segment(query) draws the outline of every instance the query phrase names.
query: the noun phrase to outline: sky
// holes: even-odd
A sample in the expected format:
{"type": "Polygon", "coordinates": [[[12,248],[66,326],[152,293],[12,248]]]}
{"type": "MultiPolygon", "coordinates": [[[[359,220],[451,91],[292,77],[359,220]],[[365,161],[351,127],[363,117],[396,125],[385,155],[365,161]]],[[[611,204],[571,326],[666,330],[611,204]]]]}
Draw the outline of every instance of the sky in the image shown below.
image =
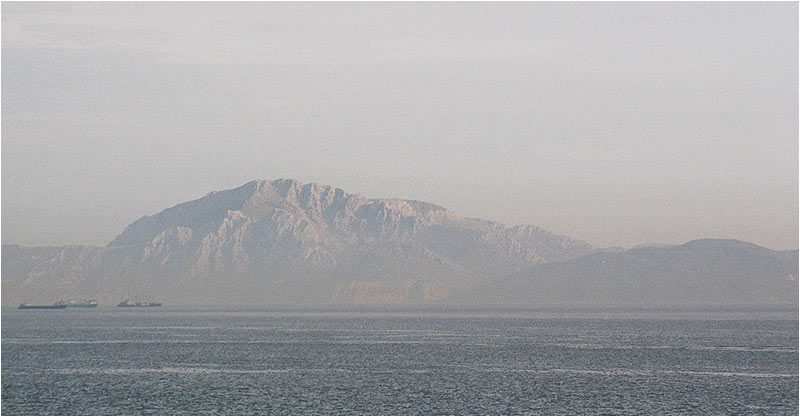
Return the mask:
{"type": "Polygon", "coordinates": [[[434,202],[460,214],[514,224],[532,224],[600,246],[630,247],[645,243],[680,243],[699,238],[734,238],[777,249],[798,248],[798,3],[115,3],[2,3],[2,242],[26,245],[106,245],[132,221],[213,191],[236,187],[254,179],[288,178],[327,184],[370,197],[394,197],[434,202]]]}

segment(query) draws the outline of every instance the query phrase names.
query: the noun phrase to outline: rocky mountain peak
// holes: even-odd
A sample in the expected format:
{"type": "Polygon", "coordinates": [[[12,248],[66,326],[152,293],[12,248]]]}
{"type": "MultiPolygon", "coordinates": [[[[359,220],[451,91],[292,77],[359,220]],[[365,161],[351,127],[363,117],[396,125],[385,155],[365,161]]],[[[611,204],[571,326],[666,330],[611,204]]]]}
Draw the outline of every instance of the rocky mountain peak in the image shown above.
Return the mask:
{"type": "Polygon", "coordinates": [[[156,287],[168,283],[174,288],[184,288],[199,280],[211,285],[220,285],[233,279],[258,287],[251,294],[259,294],[265,285],[285,294],[311,284],[320,301],[374,300],[387,299],[411,301],[445,297],[458,287],[505,274],[539,263],[572,258],[595,251],[593,246],[531,226],[508,228],[498,222],[461,216],[433,203],[395,198],[369,198],[327,185],[286,179],[251,181],[237,188],[209,193],[198,199],[179,204],[133,222],[105,248],[98,248],[81,257],[91,263],[69,266],[66,258],[60,261],[71,271],[92,271],[102,281],[107,276],[122,277],[133,285],[156,287]]]}

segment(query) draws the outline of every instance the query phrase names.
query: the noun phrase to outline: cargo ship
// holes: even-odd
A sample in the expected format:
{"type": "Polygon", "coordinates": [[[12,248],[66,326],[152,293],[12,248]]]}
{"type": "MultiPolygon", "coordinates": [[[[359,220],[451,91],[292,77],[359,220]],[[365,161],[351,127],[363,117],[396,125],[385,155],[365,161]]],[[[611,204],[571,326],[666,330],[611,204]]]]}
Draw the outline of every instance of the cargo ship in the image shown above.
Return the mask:
{"type": "Polygon", "coordinates": [[[132,302],[128,300],[125,300],[118,304],[118,307],[159,307],[163,304],[161,303],[149,302],[150,303],[136,302],[132,302]]]}
{"type": "Polygon", "coordinates": [[[96,299],[91,299],[87,301],[78,302],[74,300],[70,300],[66,302],[61,301],[56,304],[63,304],[67,306],[65,307],[72,308],[95,308],[99,305],[96,299]]]}
{"type": "Polygon", "coordinates": [[[65,309],[67,306],[64,304],[59,304],[57,303],[53,305],[34,305],[27,303],[21,303],[18,308],[19,309],[65,309]]]}
{"type": "Polygon", "coordinates": [[[126,297],[123,301],[118,304],[118,307],[160,307],[163,303],[147,302],[133,302],[128,298],[126,297]]]}

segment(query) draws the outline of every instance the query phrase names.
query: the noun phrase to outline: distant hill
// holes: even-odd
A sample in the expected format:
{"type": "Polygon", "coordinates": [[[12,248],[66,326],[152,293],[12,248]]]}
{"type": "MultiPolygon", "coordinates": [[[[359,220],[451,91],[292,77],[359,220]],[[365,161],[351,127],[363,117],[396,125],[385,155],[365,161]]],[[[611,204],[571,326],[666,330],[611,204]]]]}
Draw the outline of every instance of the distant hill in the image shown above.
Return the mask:
{"type": "Polygon", "coordinates": [[[593,245],[532,226],[509,227],[489,220],[463,217],[434,204],[403,199],[371,199],[326,185],[303,184],[293,180],[253,181],[238,188],[211,193],[197,200],[186,202],[133,222],[106,247],[85,247],[75,246],[28,248],[15,245],[2,245],[2,298],[4,306],[24,301],[51,302],[59,298],[99,297],[102,304],[114,302],[128,292],[134,297],[155,298],[171,304],[366,303],[408,303],[436,301],[472,287],[537,264],[571,259],[597,251],[593,245]]]}
{"type": "Polygon", "coordinates": [[[798,250],[775,251],[738,240],[701,239],[675,246],[661,245],[647,245],[618,253],[598,252],[567,261],[537,265],[450,297],[447,302],[478,304],[511,303],[536,306],[561,304],[576,305],[696,305],[747,304],[798,305],[798,250]]]}

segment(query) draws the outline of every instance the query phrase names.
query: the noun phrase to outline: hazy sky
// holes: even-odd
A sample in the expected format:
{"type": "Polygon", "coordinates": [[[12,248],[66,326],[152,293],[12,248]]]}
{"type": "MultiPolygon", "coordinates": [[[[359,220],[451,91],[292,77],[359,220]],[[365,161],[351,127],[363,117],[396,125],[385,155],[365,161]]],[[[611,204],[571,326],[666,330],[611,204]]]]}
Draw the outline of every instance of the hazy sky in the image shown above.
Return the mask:
{"type": "Polygon", "coordinates": [[[516,224],[533,224],[601,246],[630,246],[647,242],[680,243],[700,237],[738,238],[777,249],[798,247],[798,3],[378,3],[2,3],[2,242],[27,245],[106,244],[135,219],[212,191],[235,187],[253,179],[291,178],[328,184],[371,197],[396,197],[431,201],[462,214],[516,224]]]}

